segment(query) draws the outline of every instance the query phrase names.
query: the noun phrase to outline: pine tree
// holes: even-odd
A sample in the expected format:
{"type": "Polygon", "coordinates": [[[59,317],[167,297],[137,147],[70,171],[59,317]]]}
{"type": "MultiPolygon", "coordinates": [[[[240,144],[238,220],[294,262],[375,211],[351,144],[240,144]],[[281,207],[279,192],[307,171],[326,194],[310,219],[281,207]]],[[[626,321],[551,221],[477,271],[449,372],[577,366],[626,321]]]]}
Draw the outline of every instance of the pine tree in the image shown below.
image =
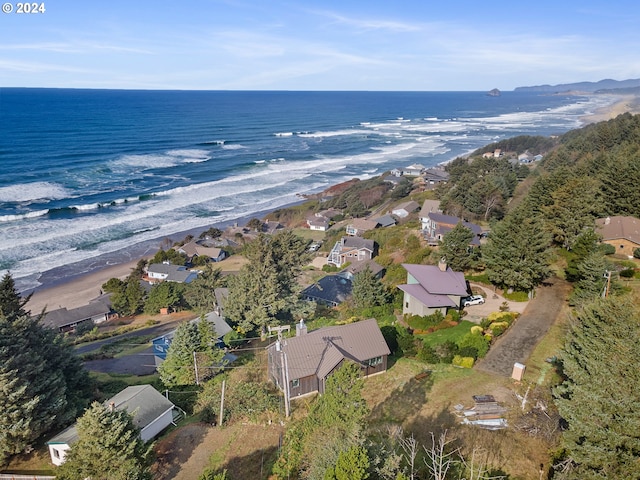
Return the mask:
{"type": "Polygon", "coordinates": [[[222,285],[222,278],[221,269],[208,264],[197,278],[187,285],[184,294],[184,299],[192,309],[199,313],[207,313],[214,310],[217,305],[214,290],[222,285]]]}
{"type": "Polygon", "coordinates": [[[527,215],[523,209],[518,209],[509,214],[504,220],[496,224],[490,234],[488,243],[483,247],[483,258],[488,270],[489,279],[498,285],[522,291],[530,291],[549,275],[550,256],[549,251],[550,237],[544,230],[542,222],[538,218],[527,215]]]}
{"type": "Polygon", "coordinates": [[[165,386],[170,387],[181,385],[192,385],[209,378],[221,368],[223,360],[224,351],[215,346],[216,334],[212,324],[203,317],[197,322],[187,322],[182,324],[177,328],[165,360],[158,368],[161,380],[165,386]],[[196,368],[199,372],[196,380],[196,368]]]}
{"type": "Polygon", "coordinates": [[[638,407],[637,393],[640,389],[640,371],[637,367],[637,360],[640,356],[640,317],[631,300],[612,299],[599,299],[579,311],[573,320],[561,357],[565,380],[555,391],[558,410],[569,426],[563,433],[562,443],[574,468],[571,472],[561,478],[574,479],[640,478],[640,465],[637,460],[640,453],[640,415],[638,407]]]}
{"type": "Polygon", "coordinates": [[[446,260],[448,266],[457,271],[463,271],[470,268],[473,260],[470,254],[470,244],[475,234],[461,223],[458,223],[454,228],[445,234],[439,246],[439,251],[446,260]]]}
{"type": "Polygon", "coordinates": [[[387,291],[382,283],[374,274],[368,266],[364,270],[356,274],[352,283],[352,296],[354,303],[358,308],[374,307],[387,303],[388,297],[387,291]]]}
{"type": "Polygon", "coordinates": [[[33,317],[23,309],[25,303],[20,297],[10,277],[5,276],[2,284],[0,312],[0,416],[0,464],[4,463],[10,455],[22,452],[43,434],[55,428],[66,426],[85,406],[90,394],[90,383],[86,372],[70,347],[59,334],[40,325],[41,316],[33,317]]]}
{"type": "Polygon", "coordinates": [[[370,465],[370,461],[366,450],[363,446],[355,445],[344,451],[340,452],[335,467],[328,469],[323,480],[365,480],[369,478],[368,470],[370,465]]]}
{"type": "Polygon", "coordinates": [[[56,478],[60,480],[83,480],[89,478],[93,480],[151,480],[150,466],[152,459],[152,447],[141,440],[138,429],[133,423],[131,414],[124,410],[111,410],[95,402],[77,422],[78,439],[68,451],[64,462],[56,473],[56,478]]]}

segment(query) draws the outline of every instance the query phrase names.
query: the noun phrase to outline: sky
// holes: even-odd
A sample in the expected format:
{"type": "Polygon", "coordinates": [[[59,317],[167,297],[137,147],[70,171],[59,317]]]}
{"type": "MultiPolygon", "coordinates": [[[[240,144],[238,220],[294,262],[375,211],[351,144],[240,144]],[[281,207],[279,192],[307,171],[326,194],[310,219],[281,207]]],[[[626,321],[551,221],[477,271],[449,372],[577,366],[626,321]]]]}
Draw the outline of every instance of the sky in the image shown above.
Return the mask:
{"type": "Polygon", "coordinates": [[[3,12],[11,7],[12,13],[0,13],[0,87],[114,88],[119,89],[448,91],[511,90],[519,86],[617,79],[640,78],[640,4],[635,0],[480,1],[476,0],[297,0],[109,0],[44,0],[44,13],[17,14],[18,2],[3,3],[3,12]]]}

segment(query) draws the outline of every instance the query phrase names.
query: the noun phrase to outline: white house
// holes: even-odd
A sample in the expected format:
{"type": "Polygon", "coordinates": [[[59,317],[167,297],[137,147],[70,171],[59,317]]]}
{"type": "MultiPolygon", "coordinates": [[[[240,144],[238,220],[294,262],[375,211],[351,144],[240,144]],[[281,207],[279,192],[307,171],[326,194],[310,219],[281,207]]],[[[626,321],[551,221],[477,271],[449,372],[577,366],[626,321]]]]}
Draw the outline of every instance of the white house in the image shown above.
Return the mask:
{"type": "Polygon", "coordinates": [[[182,283],[189,283],[197,278],[198,272],[187,270],[185,266],[174,265],[166,263],[157,263],[148,265],[147,270],[147,278],[150,284],[159,283],[163,281],[182,283]]]}
{"type": "MultiPolygon", "coordinates": [[[[151,440],[172,423],[174,404],[161,394],[152,385],[138,385],[136,386],[129,386],[104,403],[105,408],[123,409],[133,415],[133,422],[140,430],[140,437],[145,442],[151,440]]],[[[52,463],[58,466],[64,462],[67,450],[78,440],[78,433],[75,423],[51,439],[47,443],[52,463]]]]}

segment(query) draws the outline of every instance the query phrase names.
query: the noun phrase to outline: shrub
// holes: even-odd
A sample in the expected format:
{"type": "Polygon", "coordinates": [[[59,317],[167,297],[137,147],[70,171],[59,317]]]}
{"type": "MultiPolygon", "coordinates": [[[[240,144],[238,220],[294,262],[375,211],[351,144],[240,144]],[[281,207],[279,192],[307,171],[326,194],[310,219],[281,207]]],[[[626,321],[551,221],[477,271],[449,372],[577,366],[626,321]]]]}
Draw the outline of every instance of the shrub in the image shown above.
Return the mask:
{"type": "Polygon", "coordinates": [[[494,337],[500,336],[507,329],[509,325],[507,322],[493,322],[489,327],[494,337]]]}
{"type": "Polygon", "coordinates": [[[440,362],[450,364],[455,356],[458,352],[458,347],[453,341],[448,341],[441,344],[436,345],[433,347],[438,357],[440,362]]]}
{"type": "Polygon", "coordinates": [[[499,308],[499,310],[502,312],[508,312],[510,309],[510,307],[507,301],[503,301],[499,308]]]}
{"type": "Polygon", "coordinates": [[[439,363],[440,359],[437,354],[435,350],[430,346],[423,343],[420,346],[417,357],[418,359],[427,363],[434,364],[439,363]]]}
{"type": "Polygon", "coordinates": [[[410,332],[403,328],[399,333],[397,338],[398,346],[399,350],[403,356],[412,357],[416,355],[417,351],[416,340],[410,332]]]}
{"type": "Polygon", "coordinates": [[[616,249],[613,245],[607,244],[606,243],[601,245],[601,249],[604,255],[611,255],[616,253],[616,249]]]}
{"type": "Polygon", "coordinates": [[[458,366],[464,368],[472,368],[474,364],[475,360],[473,357],[463,357],[459,355],[455,355],[451,363],[456,366],[458,366]]]}
{"type": "Polygon", "coordinates": [[[471,327],[471,333],[475,335],[479,335],[481,336],[483,332],[483,327],[479,325],[476,325],[471,327]]]}
{"type": "Polygon", "coordinates": [[[399,334],[397,328],[391,325],[381,326],[381,331],[384,338],[392,354],[398,350],[398,338],[399,334]]]}
{"type": "Polygon", "coordinates": [[[489,342],[484,336],[480,334],[475,334],[471,332],[462,337],[458,343],[459,350],[461,355],[463,350],[469,347],[474,349],[476,353],[475,355],[466,355],[469,356],[473,356],[476,358],[483,358],[487,353],[489,349],[489,342]]]}
{"type": "Polygon", "coordinates": [[[640,248],[637,248],[633,250],[633,257],[639,259],[640,259],[640,248]]]}
{"type": "Polygon", "coordinates": [[[619,272],[620,277],[625,278],[633,278],[635,273],[635,270],[631,268],[627,269],[625,269],[619,272]]]}
{"type": "Polygon", "coordinates": [[[487,316],[487,320],[490,324],[496,322],[507,322],[510,326],[517,314],[513,312],[493,312],[487,316]]]}

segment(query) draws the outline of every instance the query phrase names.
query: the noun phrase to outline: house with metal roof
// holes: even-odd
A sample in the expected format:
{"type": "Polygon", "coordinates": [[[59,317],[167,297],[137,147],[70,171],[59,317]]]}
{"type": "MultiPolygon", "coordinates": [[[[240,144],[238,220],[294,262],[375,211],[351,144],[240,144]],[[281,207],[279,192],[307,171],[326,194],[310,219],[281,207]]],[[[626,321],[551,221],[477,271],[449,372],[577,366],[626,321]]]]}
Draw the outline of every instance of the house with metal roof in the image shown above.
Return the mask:
{"type": "Polygon", "coordinates": [[[403,305],[403,314],[427,316],[439,311],[445,316],[449,308],[460,309],[462,298],[470,295],[470,290],[462,272],[455,272],[442,261],[437,266],[430,265],[402,264],[407,271],[407,284],[397,286],[404,292],[403,305]]]}
{"type": "MultiPolygon", "coordinates": [[[[114,408],[120,410],[125,410],[132,415],[134,425],[140,429],[140,437],[145,442],[151,440],[172,423],[175,405],[166,398],[151,385],[129,386],[104,403],[105,408],[114,408]]],[[[74,424],[51,439],[47,443],[52,463],[59,466],[64,462],[67,450],[79,439],[76,424],[74,424]]]]}
{"type": "Polygon", "coordinates": [[[327,378],[347,360],[360,365],[363,377],[383,373],[387,368],[387,358],[390,352],[375,318],[345,325],[325,327],[308,333],[303,321],[296,330],[296,337],[280,339],[268,347],[268,363],[269,377],[284,393],[288,399],[298,398],[317,392],[324,393],[327,378]]]}
{"type": "Polygon", "coordinates": [[[174,247],[177,251],[186,255],[191,263],[195,257],[208,257],[211,261],[218,262],[222,261],[226,256],[225,251],[218,247],[211,245],[207,240],[193,240],[183,245],[174,247]]]}
{"type": "Polygon", "coordinates": [[[400,204],[394,207],[391,212],[394,215],[401,218],[406,218],[410,214],[418,209],[421,206],[417,202],[413,201],[408,201],[400,204]]]}
{"type": "Polygon", "coordinates": [[[428,211],[425,216],[420,217],[422,232],[424,237],[430,245],[437,245],[443,239],[444,235],[453,229],[458,223],[462,223],[463,225],[474,233],[470,245],[474,247],[480,245],[480,238],[483,233],[482,229],[479,225],[465,221],[457,217],[447,215],[438,212],[428,211]]]}
{"type": "Polygon", "coordinates": [[[182,283],[189,283],[197,277],[198,273],[197,271],[187,270],[185,266],[175,265],[167,263],[155,263],[147,266],[146,273],[146,278],[150,284],[159,283],[163,281],[182,283]]]}
{"type": "Polygon", "coordinates": [[[323,277],[313,284],[304,289],[301,293],[302,298],[306,300],[324,304],[330,307],[335,307],[347,300],[351,296],[352,288],[352,280],[339,275],[328,275],[323,277]]]}

